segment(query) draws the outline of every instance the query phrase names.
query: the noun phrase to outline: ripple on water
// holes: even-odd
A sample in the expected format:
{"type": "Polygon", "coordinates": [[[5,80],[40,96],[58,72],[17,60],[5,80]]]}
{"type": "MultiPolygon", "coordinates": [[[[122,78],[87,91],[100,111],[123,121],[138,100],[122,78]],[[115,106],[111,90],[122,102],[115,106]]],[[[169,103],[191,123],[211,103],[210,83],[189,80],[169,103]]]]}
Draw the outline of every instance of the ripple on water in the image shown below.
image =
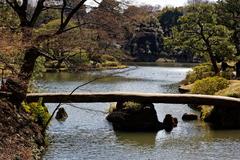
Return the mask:
{"type": "MultiPolygon", "coordinates": [[[[101,112],[94,112],[86,110],[74,108],[64,105],[69,117],[65,122],[61,123],[55,120],[52,121],[48,133],[53,139],[53,144],[52,142],[43,158],[47,160],[86,160],[90,159],[99,160],[110,160],[114,159],[118,160],[129,159],[145,160],[172,159],[220,159],[224,160],[229,159],[239,159],[240,155],[240,131],[216,131],[209,129],[207,125],[198,121],[186,123],[181,120],[181,116],[186,112],[195,112],[185,105],[167,104],[155,104],[159,120],[163,120],[165,114],[169,113],[178,118],[179,122],[178,127],[173,129],[171,133],[160,131],[157,133],[136,133],[114,132],[110,124],[105,119],[106,115],[101,112]]],[[[122,73],[105,80],[95,82],[84,87],[82,91],[131,91],[173,93],[177,93],[177,83],[182,80],[190,69],[189,68],[155,67],[138,67],[137,69],[127,73],[122,73]]],[[[104,72],[91,72],[83,74],[72,74],[66,73],[48,74],[44,81],[39,82],[39,86],[45,87],[45,91],[57,92],[62,91],[70,91],[78,85],[83,83],[101,74],[108,74],[112,71],[106,71],[104,72]]],[[[95,110],[106,111],[110,103],[94,103],[92,104],[74,104],[81,108],[89,108],[95,110]]],[[[48,104],[49,110],[52,112],[56,104],[48,104]]]]}

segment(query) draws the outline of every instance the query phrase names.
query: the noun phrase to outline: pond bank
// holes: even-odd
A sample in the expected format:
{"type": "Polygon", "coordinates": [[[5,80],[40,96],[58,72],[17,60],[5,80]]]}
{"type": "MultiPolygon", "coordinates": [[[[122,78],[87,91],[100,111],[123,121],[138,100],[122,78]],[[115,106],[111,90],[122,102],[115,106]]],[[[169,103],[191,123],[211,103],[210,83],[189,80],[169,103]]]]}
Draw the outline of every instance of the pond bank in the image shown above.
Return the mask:
{"type": "MultiPolygon", "coordinates": [[[[105,120],[106,114],[96,111],[102,111],[106,112],[110,104],[106,103],[81,103],[77,104],[73,104],[77,107],[70,107],[67,104],[63,106],[68,114],[68,119],[63,123],[53,119],[49,128],[48,133],[53,139],[52,143],[50,144],[46,153],[43,158],[44,160],[87,159],[101,160],[102,159],[156,159],[156,157],[159,159],[177,159],[181,160],[188,159],[212,159],[216,158],[223,159],[239,159],[240,153],[239,154],[240,130],[220,130],[218,131],[210,129],[208,125],[202,121],[184,122],[181,118],[184,113],[199,113],[194,111],[186,105],[170,104],[154,104],[159,120],[163,120],[166,114],[170,114],[179,119],[178,126],[170,134],[162,130],[157,133],[142,133],[136,132],[132,133],[126,132],[115,132],[110,124],[105,120]],[[83,109],[91,109],[91,111],[83,109]]],[[[142,92],[165,93],[178,93],[178,83],[186,77],[186,73],[192,69],[188,67],[181,68],[172,66],[168,67],[157,66],[154,64],[150,66],[139,66],[137,69],[115,75],[92,83],[78,90],[80,92],[84,91],[105,92],[109,91],[114,92],[142,92]]],[[[45,88],[45,92],[69,92],[78,85],[95,78],[100,72],[90,72],[85,74],[63,73],[47,73],[42,81],[38,82],[40,87],[45,88]]],[[[57,104],[48,104],[49,111],[52,112],[55,108],[57,104]]],[[[103,71],[101,75],[112,73],[103,71]]]]}
{"type": "Polygon", "coordinates": [[[24,160],[31,159],[37,160],[41,158],[46,146],[45,140],[45,136],[42,131],[42,126],[32,120],[32,117],[22,109],[22,107],[18,108],[6,99],[0,99],[0,159],[24,160]]]}
{"type": "MultiPolygon", "coordinates": [[[[214,76],[216,77],[207,77],[200,80],[197,80],[191,84],[185,85],[184,84],[179,86],[179,91],[182,93],[187,93],[212,95],[223,96],[238,98],[240,97],[240,80],[227,80],[221,77],[214,76]]],[[[220,108],[219,105],[210,106],[208,105],[188,105],[192,108],[201,112],[201,119],[209,123],[211,127],[218,129],[240,129],[240,120],[239,118],[240,114],[240,110],[238,106],[233,107],[231,104],[227,103],[228,104],[220,104],[221,106],[220,108]]]]}

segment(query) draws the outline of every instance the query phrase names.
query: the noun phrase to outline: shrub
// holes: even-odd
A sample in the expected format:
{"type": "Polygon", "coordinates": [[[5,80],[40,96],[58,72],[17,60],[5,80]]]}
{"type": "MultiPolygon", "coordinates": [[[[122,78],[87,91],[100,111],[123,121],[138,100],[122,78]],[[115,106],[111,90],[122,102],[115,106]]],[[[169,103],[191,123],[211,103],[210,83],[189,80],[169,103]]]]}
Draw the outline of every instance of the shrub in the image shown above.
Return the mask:
{"type": "Polygon", "coordinates": [[[73,56],[68,59],[74,67],[75,66],[76,66],[80,64],[88,64],[90,61],[89,54],[87,52],[83,51],[71,51],[73,52],[68,52],[68,55],[75,55],[73,56]]]}
{"type": "Polygon", "coordinates": [[[234,71],[233,69],[227,69],[227,70],[220,73],[220,76],[226,79],[230,80],[234,78],[233,70],[234,71]]]}
{"type": "MultiPolygon", "coordinates": [[[[124,102],[123,104],[123,108],[122,109],[126,110],[137,111],[141,110],[143,107],[144,106],[140,103],[129,101],[128,102],[124,102]]],[[[108,108],[108,113],[112,113],[112,112],[116,111],[116,107],[117,103],[111,103],[109,109],[108,108]]]]}
{"type": "Polygon", "coordinates": [[[112,56],[107,54],[103,54],[101,57],[101,61],[104,62],[109,61],[116,62],[117,61],[115,57],[112,56]]]}
{"type": "Polygon", "coordinates": [[[129,101],[127,103],[126,101],[123,105],[125,110],[126,109],[127,110],[138,111],[142,109],[142,104],[140,103],[129,101]]]}
{"type": "Polygon", "coordinates": [[[38,123],[39,125],[44,126],[45,126],[47,122],[50,117],[50,115],[48,111],[47,107],[42,104],[42,100],[39,100],[39,102],[29,103],[29,104],[25,102],[24,101],[22,105],[24,109],[27,113],[29,113],[33,121],[38,123]]]}
{"type": "Polygon", "coordinates": [[[230,83],[229,81],[221,77],[215,76],[216,77],[211,77],[205,78],[201,80],[197,80],[193,85],[192,90],[191,88],[191,93],[196,94],[203,94],[212,95],[219,91],[228,87],[230,83]]]}
{"type": "Polygon", "coordinates": [[[198,65],[192,68],[192,71],[191,71],[187,74],[186,79],[188,83],[193,83],[197,80],[200,80],[207,77],[215,75],[214,74],[214,72],[212,70],[212,65],[209,63],[205,63],[198,65]]]}
{"type": "Polygon", "coordinates": [[[119,62],[109,61],[107,61],[101,64],[103,65],[101,66],[106,67],[117,67],[119,64],[119,62]]]}
{"type": "Polygon", "coordinates": [[[200,107],[202,108],[201,111],[201,117],[200,115],[201,120],[204,120],[212,111],[214,107],[212,106],[204,105],[200,107]]]}

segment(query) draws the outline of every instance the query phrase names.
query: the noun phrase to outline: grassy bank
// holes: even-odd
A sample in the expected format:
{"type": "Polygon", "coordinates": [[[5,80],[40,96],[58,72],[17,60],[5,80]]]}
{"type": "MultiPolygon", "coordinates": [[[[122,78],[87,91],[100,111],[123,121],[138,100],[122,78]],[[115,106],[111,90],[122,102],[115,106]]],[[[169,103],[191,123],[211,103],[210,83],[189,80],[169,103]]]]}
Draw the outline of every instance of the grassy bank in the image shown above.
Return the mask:
{"type": "Polygon", "coordinates": [[[44,68],[45,66],[47,72],[66,71],[73,72],[86,71],[99,70],[114,69],[118,69],[127,68],[127,66],[122,64],[120,61],[122,60],[117,58],[111,55],[106,54],[98,55],[91,56],[85,53],[82,53],[80,57],[76,57],[68,61],[72,62],[70,64],[62,63],[60,65],[58,61],[48,61],[44,64],[44,68]]]}
{"type": "MultiPolygon", "coordinates": [[[[233,74],[233,70],[229,70],[222,72],[217,76],[213,75],[211,67],[207,64],[201,64],[201,65],[194,67],[192,71],[188,73],[188,74],[179,89],[183,93],[201,94],[210,95],[226,96],[231,97],[240,98],[240,80],[232,80],[233,74]]],[[[205,121],[210,123],[214,128],[223,129],[240,129],[240,109],[236,107],[230,107],[226,105],[226,107],[219,107],[202,105],[200,106],[191,105],[191,108],[201,111],[201,118],[205,121]]]]}

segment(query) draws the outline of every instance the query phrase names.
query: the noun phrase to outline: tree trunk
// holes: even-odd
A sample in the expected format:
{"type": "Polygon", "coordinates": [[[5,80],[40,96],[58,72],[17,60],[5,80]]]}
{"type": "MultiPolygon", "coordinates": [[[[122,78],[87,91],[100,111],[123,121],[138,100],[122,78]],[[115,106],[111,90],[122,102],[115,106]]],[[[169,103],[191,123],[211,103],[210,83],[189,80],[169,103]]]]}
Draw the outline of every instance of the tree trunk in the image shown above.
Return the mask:
{"type": "Polygon", "coordinates": [[[237,51],[237,54],[235,55],[240,56],[240,32],[236,31],[234,31],[233,35],[232,39],[233,37],[233,40],[235,47],[237,51]]]}
{"type": "Polygon", "coordinates": [[[12,93],[10,100],[18,106],[20,106],[21,103],[26,97],[29,84],[34,68],[36,60],[40,54],[39,50],[37,48],[34,47],[27,49],[25,52],[24,60],[19,73],[16,78],[11,78],[7,79],[6,83],[7,91],[8,91],[12,93]]]}
{"type": "Polygon", "coordinates": [[[18,74],[18,78],[22,81],[23,81],[27,84],[28,84],[31,78],[34,68],[36,60],[40,55],[40,53],[38,49],[34,47],[33,47],[31,48],[30,48],[26,50],[23,63],[21,67],[20,73],[18,74]]]}
{"type": "Polygon", "coordinates": [[[212,63],[215,75],[219,74],[220,71],[217,65],[216,59],[213,55],[213,53],[209,52],[211,63],[212,63]]]}
{"type": "Polygon", "coordinates": [[[202,34],[203,39],[206,45],[207,51],[209,55],[210,59],[211,62],[214,70],[215,75],[218,75],[220,71],[217,65],[216,59],[213,53],[212,48],[208,39],[205,38],[204,34],[202,34]]]}

